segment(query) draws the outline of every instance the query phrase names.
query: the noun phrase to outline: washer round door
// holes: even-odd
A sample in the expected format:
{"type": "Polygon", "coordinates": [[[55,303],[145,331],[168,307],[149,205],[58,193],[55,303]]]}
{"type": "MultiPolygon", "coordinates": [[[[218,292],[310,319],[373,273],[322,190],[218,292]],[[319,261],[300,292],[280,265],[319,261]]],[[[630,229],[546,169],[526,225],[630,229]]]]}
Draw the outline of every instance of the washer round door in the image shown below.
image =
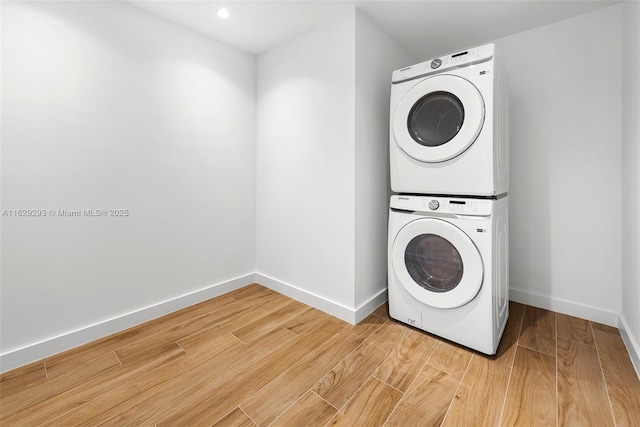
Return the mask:
{"type": "Polygon", "coordinates": [[[449,160],[461,154],[471,146],[478,136],[484,124],[485,110],[483,99],[477,88],[470,82],[462,77],[450,75],[439,75],[423,79],[408,90],[399,103],[394,114],[392,125],[395,141],[406,154],[420,162],[435,163],[449,160]]]}
{"type": "Polygon", "coordinates": [[[472,240],[461,230],[449,222],[433,218],[422,218],[414,221],[404,226],[397,234],[392,247],[392,264],[402,286],[416,299],[429,306],[444,309],[457,308],[471,301],[478,293],[482,285],[484,271],[481,255],[472,240]]]}

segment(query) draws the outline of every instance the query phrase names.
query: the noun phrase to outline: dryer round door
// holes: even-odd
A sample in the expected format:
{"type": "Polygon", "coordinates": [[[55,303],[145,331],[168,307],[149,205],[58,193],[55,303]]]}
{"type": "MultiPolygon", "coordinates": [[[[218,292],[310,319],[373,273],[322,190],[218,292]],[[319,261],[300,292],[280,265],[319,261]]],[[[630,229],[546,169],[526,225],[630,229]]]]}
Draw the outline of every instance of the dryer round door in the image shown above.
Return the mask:
{"type": "Polygon", "coordinates": [[[449,160],[461,154],[473,144],[482,129],[485,116],[485,108],[481,94],[473,84],[462,77],[450,75],[438,75],[423,79],[406,92],[400,101],[395,111],[392,124],[395,141],[406,154],[420,162],[435,163],[449,160]]]}
{"type": "Polygon", "coordinates": [[[478,293],[482,285],[484,270],[481,255],[472,240],[461,229],[446,221],[433,218],[422,218],[414,221],[404,226],[397,234],[392,247],[392,266],[402,286],[416,299],[429,306],[444,309],[457,308],[471,301],[478,293]]]}

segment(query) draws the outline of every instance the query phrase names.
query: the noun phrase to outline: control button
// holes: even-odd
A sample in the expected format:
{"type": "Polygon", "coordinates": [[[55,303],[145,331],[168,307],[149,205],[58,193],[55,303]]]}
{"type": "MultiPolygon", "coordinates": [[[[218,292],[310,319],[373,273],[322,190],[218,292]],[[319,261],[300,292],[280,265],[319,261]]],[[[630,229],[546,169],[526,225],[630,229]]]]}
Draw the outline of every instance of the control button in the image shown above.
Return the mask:
{"type": "Polygon", "coordinates": [[[436,69],[441,66],[442,62],[442,60],[440,59],[433,59],[431,63],[431,67],[432,69],[436,69]]]}
{"type": "Polygon", "coordinates": [[[440,205],[438,201],[436,200],[431,200],[428,205],[429,209],[433,210],[437,210],[438,209],[440,205]]]}

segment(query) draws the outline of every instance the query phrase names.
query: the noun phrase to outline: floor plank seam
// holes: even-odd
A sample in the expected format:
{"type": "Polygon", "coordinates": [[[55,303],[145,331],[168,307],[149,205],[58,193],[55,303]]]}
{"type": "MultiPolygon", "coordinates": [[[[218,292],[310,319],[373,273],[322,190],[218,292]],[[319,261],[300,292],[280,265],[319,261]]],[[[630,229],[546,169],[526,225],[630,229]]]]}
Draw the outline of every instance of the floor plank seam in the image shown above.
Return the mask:
{"type": "Polygon", "coordinates": [[[516,338],[514,345],[515,347],[509,368],[509,375],[503,399],[502,408],[500,416],[498,425],[501,426],[503,425],[503,421],[505,414],[507,399],[513,375],[515,360],[517,349],[520,345],[520,339],[522,332],[522,328],[524,324],[524,320],[525,316],[526,306],[524,306],[521,317],[519,326],[517,328],[516,338]]]}
{"type": "MultiPolygon", "coordinates": [[[[619,332],[619,330],[617,333],[609,330],[606,330],[598,329],[598,332],[600,332],[615,336],[621,336],[619,332]]],[[[592,333],[595,333],[593,332],[594,330],[592,325],[592,327],[592,333]]],[[[590,322],[591,326],[593,323],[594,322],[590,322]]],[[[595,339],[595,334],[594,336],[594,341],[595,339]]],[[[615,327],[610,327],[613,328],[615,327]]],[[[617,328],[616,329],[617,331],[617,328]]]]}
{"type": "MultiPolygon", "coordinates": [[[[357,346],[350,352],[333,366],[321,376],[319,378],[312,386],[312,389],[329,373],[334,370],[338,366],[339,366],[348,359],[351,354],[353,354],[361,349],[364,345],[365,347],[367,339],[371,337],[378,329],[366,338],[357,346]]],[[[323,396],[318,395],[328,403],[339,411],[346,405],[348,401],[352,399],[355,394],[361,389],[364,384],[364,382],[360,386],[340,408],[338,408],[330,402],[326,400],[323,396]]]]}
{"type": "Polygon", "coordinates": [[[465,377],[467,373],[472,360],[475,357],[479,357],[475,354],[472,354],[468,361],[463,374],[459,380],[458,379],[458,384],[454,393],[453,394],[443,418],[442,421],[441,426],[445,421],[454,402],[462,384],[465,377]]]}
{"type": "MultiPolygon", "coordinates": [[[[609,409],[611,412],[612,420],[613,418],[614,427],[617,426],[617,422],[614,409],[611,400],[609,388],[609,385],[604,374],[604,369],[601,356],[599,347],[595,339],[595,333],[593,333],[593,329],[590,323],[594,337],[594,340],[596,351],[598,357],[598,361],[600,368],[600,374],[602,378],[606,392],[607,400],[609,405],[609,409]]],[[[615,335],[614,333],[610,335],[615,335]]],[[[602,331],[606,333],[608,332],[602,331]]]]}
{"type": "MultiPolygon", "coordinates": [[[[387,417],[387,418],[380,424],[384,426],[388,421],[388,420],[392,418],[394,414],[402,402],[406,395],[406,392],[403,392],[401,397],[390,412],[389,413],[387,417]]],[[[407,388],[407,393],[411,388],[411,387],[415,382],[420,374],[420,370],[416,375],[411,383],[407,388]]]]}
{"type": "Polygon", "coordinates": [[[240,343],[240,344],[245,345],[247,344],[245,343],[231,332],[228,332],[228,336],[229,335],[240,343]]]}
{"type": "Polygon", "coordinates": [[[123,366],[123,363],[122,362],[116,353],[114,349],[113,351],[112,351],[118,362],[119,362],[120,366],[123,366]]]}
{"type": "MultiPolygon", "coordinates": [[[[174,415],[182,410],[183,408],[182,406],[178,406],[173,412],[169,413],[163,418],[154,423],[155,425],[162,424],[166,420],[170,418],[174,415]]],[[[165,390],[170,387],[174,384],[173,380],[169,380],[165,387],[162,387],[153,394],[146,399],[145,401],[153,398],[160,394],[165,390]]],[[[102,422],[99,426],[100,426],[112,419],[116,417],[121,414],[117,414],[102,422]]],[[[172,399],[169,403],[174,404],[176,399],[172,399]]],[[[134,406],[127,408],[130,409],[134,406]]],[[[130,421],[127,425],[131,424],[130,421]]],[[[191,369],[196,369],[195,367],[191,369]]],[[[175,382],[178,382],[177,379],[175,382]]]]}
{"type": "MultiPolygon", "coordinates": [[[[520,323],[517,329],[517,335],[516,333],[517,338],[515,343],[516,347],[520,344],[520,339],[522,332],[522,330],[524,323],[526,309],[526,305],[523,309],[522,314],[520,321],[520,323]]],[[[514,354],[511,365],[513,366],[513,362],[515,361],[515,351],[514,354]]]]}
{"type": "MultiPolygon", "coordinates": [[[[361,385],[356,389],[340,408],[337,408],[338,412],[345,408],[357,395],[360,390],[364,387],[368,380],[372,378],[372,376],[368,376],[367,380],[363,381],[361,385]]],[[[333,408],[334,407],[336,406],[332,404],[333,408]]]]}
{"type": "Polygon", "coordinates": [[[555,411],[556,427],[559,427],[559,411],[560,401],[559,396],[559,392],[558,369],[558,315],[554,316],[555,322],[554,321],[555,343],[555,390],[556,398],[555,411]]]}
{"type": "MultiPolygon", "coordinates": [[[[380,330],[382,326],[388,322],[385,322],[380,325],[367,336],[363,338],[361,343],[358,345],[350,352],[341,359],[326,372],[322,375],[318,381],[316,381],[312,387],[316,385],[327,373],[331,372],[334,368],[338,366],[347,360],[353,354],[358,351],[364,346],[366,345],[368,340],[379,330],[380,330]]],[[[346,401],[349,401],[357,392],[356,392],[346,401]]],[[[364,384],[363,382],[358,389],[359,391],[364,384]]],[[[340,408],[336,408],[339,410],[347,404],[346,403],[340,408]]],[[[331,402],[327,402],[330,404],[335,407],[331,402]]]]}
{"type": "Polygon", "coordinates": [[[321,397],[318,393],[311,389],[307,390],[310,391],[321,399],[339,412],[340,408],[337,407],[327,400],[322,396],[321,397]]]}
{"type": "Polygon", "coordinates": [[[534,348],[518,343],[517,347],[521,347],[535,352],[538,353],[551,357],[556,357],[555,354],[551,354],[547,352],[543,351],[542,351],[539,349],[534,348]]]}
{"type": "MultiPolygon", "coordinates": [[[[402,394],[404,395],[404,392],[396,387],[390,384],[384,380],[372,374],[370,378],[374,378],[384,384],[396,390],[402,394]]],[[[417,375],[416,376],[417,378],[417,375]]]]}
{"type": "MultiPolygon", "coordinates": [[[[595,347],[595,340],[593,344],[586,343],[582,341],[577,340],[569,337],[558,336],[557,338],[560,338],[583,345],[589,346],[591,347],[595,347]]],[[[556,340],[556,344],[557,346],[557,342],[556,340]]]]}
{"type": "Polygon", "coordinates": [[[51,422],[51,421],[55,421],[58,418],[62,417],[71,412],[83,407],[91,402],[91,400],[86,401],[88,402],[83,403],[83,404],[63,412],[64,413],[59,414],[54,417],[50,419],[49,419],[43,423],[39,423],[38,426],[39,427],[43,425],[45,425],[51,422]]]}
{"type": "MultiPolygon", "coordinates": [[[[502,401],[502,405],[500,413],[500,416],[498,420],[498,426],[502,426],[505,410],[506,409],[507,397],[512,377],[513,370],[513,366],[511,366],[507,369],[509,369],[509,374],[504,394],[502,401]]],[[[515,356],[515,351],[514,353],[514,358],[515,356]]]]}
{"type": "Polygon", "coordinates": [[[384,320],[388,320],[387,317],[384,317],[375,313],[376,312],[372,312],[371,315],[375,316],[380,319],[384,320]]]}
{"type": "MultiPolygon", "coordinates": [[[[384,422],[383,425],[391,418],[398,407],[404,398],[406,394],[417,380],[421,373],[428,364],[428,363],[433,356],[437,347],[442,342],[437,337],[433,337],[435,339],[439,342],[431,348],[429,352],[424,358],[424,360],[419,369],[410,382],[407,386],[405,391],[398,390],[402,393],[402,397],[400,398],[387,418],[384,422]]],[[[422,333],[421,331],[417,331],[418,333],[422,333]]],[[[432,337],[429,333],[428,337],[432,337]]]]}
{"type": "Polygon", "coordinates": [[[247,345],[251,342],[246,342],[232,332],[230,334],[244,345],[247,345]]]}
{"type": "MultiPolygon", "coordinates": [[[[255,426],[259,426],[259,424],[246,412],[240,407],[240,405],[236,408],[239,410],[250,420],[252,421],[255,426]]],[[[223,419],[228,415],[228,414],[216,421],[216,423],[223,419]]],[[[229,414],[233,412],[232,410],[229,414]]]]}
{"type": "MultiPolygon", "coordinates": [[[[335,406],[331,405],[331,403],[327,401],[320,396],[316,393],[311,390],[308,390],[304,392],[288,406],[281,412],[269,423],[264,427],[268,427],[272,425],[278,421],[288,410],[295,406],[295,404],[299,402],[306,393],[310,391],[315,394],[321,399],[330,405],[335,408],[335,406]]],[[[258,427],[262,427],[259,424],[252,419],[252,420],[258,427]]]]}
{"type": "MultiPolygon", "coordinates": [[[[329,341],[339,333],[342,329],[325,339],[320,345],[319,345],[314,349],[303,357],[302,357],[286,369],[281,372],[270,381],[259,389],[255,391],[252,395],[248,397],[237,406],[244,412],[244,410],[240,407],[244,404],[253,398],[253,396],[258,394],[276,380],[284,375],[288,372],[296,367],[299,362],[310,354],[313,354],[319,348],[324,344],[329,341]]],[[[280,417],[287,410],[293,406],[293,404],[289,406],[276,417],[276,419],[280,417]]],[[[306,391],[299,396],[294,403],[298,401],[306,392],[306,391]]],[[[291,331],[287,328],[285,328],[281,325],[279,326],[295,334],[295,332],[291,331]]],[[[254,423],[259,426],[257,422],[249,417],[254,423]]],[[[320,378],[327,374],[325,371],[320,378]]],[[[267,424],[269,425],[275,422],[275,418],[271,423],[267,424]]],[[[302,337],[302,335],[296,334],[297,337],[302,337]]]]}

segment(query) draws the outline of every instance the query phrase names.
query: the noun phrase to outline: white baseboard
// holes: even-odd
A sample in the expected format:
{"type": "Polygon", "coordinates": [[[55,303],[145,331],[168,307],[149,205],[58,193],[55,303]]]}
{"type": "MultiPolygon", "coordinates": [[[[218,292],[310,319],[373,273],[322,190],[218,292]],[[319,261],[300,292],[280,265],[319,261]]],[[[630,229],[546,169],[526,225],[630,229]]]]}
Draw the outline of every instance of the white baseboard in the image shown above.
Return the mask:
{"type": "Polygon", "coordinates": [[[510,299],[516,302],[533,306],[584,319],[604,324],[610,326],[618,327],[619,319],[619,313],[581,304],[528,291],[510,288],[510,299]]]}
{"type": "Polygon", "coordinates": [[[375,295],[355,309],[336,302],[286,283],[280,281],[260,273],[256,273],[256,282],[282,294],[311,306],[334,316],[352,324],[357,324],[387,300],[387,290],[385,289],[375,295]]]}
{"type": "Polygon", "coordinates": [[[640,347],[638,342],[634,339],[633,335],[631,335],[629,326],[626,320],[623,315],[620,315],[619,320],[619,328],[623,340],[635,369],[637,375],[640,379],[640,347]]]}
{"type": "Polygon", "coordinates": [[[356,324],[360,322],[366,318],[370,314],[387,301],[388,301],[388,291],[386,287],[384,290],[380,291],[375,295],[367,300],[367,301],[356,308],[355,312],[355,316],[356,324]]]}
{"type": "Polygon", "coordinates": [[[0,354],[0,373],[8,371],[44,358],[126,329],[220,295],[242,287],[255,282],[255,274],[252,273],[220,283],[152,305],[90,325],[38,342],[0,354]]]}

